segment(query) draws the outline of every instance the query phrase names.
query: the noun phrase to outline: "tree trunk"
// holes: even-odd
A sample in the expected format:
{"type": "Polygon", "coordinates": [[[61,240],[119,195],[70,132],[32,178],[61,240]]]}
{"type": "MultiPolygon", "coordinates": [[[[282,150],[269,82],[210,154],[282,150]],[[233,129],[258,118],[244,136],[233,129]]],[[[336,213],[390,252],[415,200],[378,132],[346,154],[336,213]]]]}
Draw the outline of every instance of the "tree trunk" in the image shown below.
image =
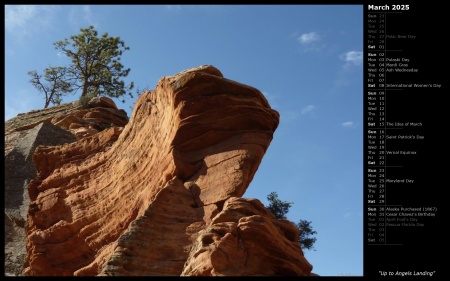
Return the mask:
{"type": "Polygon", "coordinates": [[[81,96],[85,96],[87,94],[88,86],[87,80],[84,82],[83,89],[81,96]]]}

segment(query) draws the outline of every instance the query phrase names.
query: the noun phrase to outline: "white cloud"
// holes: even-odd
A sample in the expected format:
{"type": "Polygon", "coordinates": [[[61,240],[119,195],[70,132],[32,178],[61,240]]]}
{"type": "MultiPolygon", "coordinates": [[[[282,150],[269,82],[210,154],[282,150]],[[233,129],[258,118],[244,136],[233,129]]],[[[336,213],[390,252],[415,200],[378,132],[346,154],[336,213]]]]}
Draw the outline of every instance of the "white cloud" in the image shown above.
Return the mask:
{"type": "Polygon", "coordinates": [[[180,4],[182,5],[163,5],[164,10],[168,11],[170,13],[178,14],[181,12],[186,11],[190,11],[203,12],[203,13],[216,15],[217,12],[223,12],[227,10],[227,5],[212,4],[204,5],[180,4]]]}
{"type": "Polygon", "coordinates": [[[266,99],[270,100],[269,99],[273,96],[268,93],[269,92],[264,92],[264,90],[262,93],[266,98],[266,99]]]}
{"type": "Polygon", "coordinates": [[[363,60],[363,52],[361,51],[350,51],[346,53],[340,55],[340,59],[346,61],[344,62],[350,63],[354,65],[361,65],[363,60]]]}
{"type": "Polygon", "coordinates": [[[96,19],[92,10],[90,6],[86,5],[80,6],[75,5],[70,11],[68,20],[72,28],[78,31],[82,28],[86,28],[90,25],[92,25],[98,28],[98,24],[95,19],[96,19]]]}
{"type": "Polygon", "coordinates": [[[269,92],[264,92],[264,90],[262,93],[268,101],[269,103],[274,101],[278,98],[277,95],[271,94],[267,93],[269,92]]]}
{"type": "Polygon", "coordinates": [[[177,12],[181,10],[181,5],[164,5],[166,9],[166,10],[170,11],[174,11],[177,12]]]}
{"type": "Polygon", "coordinates": [[[17,29],[21,29],[36,16],[36,6],[32,5],[5,5],[5,27],[6,31],[14,33],[17,29]]]}
{"type": "Polygon", "coordinates": [[[326,48],[326,44],[321,41],[323,41],[321,37],[315,32],[308,32],[310,33],[305,33],[301,35],[297,38],[305,52],[312,51],[320,51],[326,48]]]}
{"type": "MultiPolygon", "coordinates": [[[[20,113],[25,113],[33,109],[33,103],[36,102],[37,98],[38,97],[34,97],[30,98],[30,94],[25,90],[19,90],[17,94],[16,95],[17,98],[14,99],[14,102],[12,102],[7,99],[5,99],[5,121],[17,116],[20,113]]],[[[44,102],[42,102],[43,106],[44,102]]],[[[42,98],[42,96],[39,97],[42,98]]]]}
{"type": "Polygon", "coordinates": [[[362,65],[363,61],[363,52],[359,51],[350,51],[339,55],[339,59],[346,62],[342,65],[342,68],[337,75],[337,77],[334,82],[335,86],[340,87],[348,86],[352,83],[353,79],[352,80],[353,75],[351,76],[348,74],[355,70],[359,71],[358,69],[354,68],[362,65]]]}
{"type": "Polygon", "coordinates": [[[344,214],[344,218],[346,219],[351,218],[353,214],[351,212],[347,212],[344,214]]]}
{"type": "Polygon", "coordinates": [[[5,8],[5,30],[16,40],[20,41],[25,39],[44,30],[51,32],[54,27],[53,22],[57,13],[61,6],[47,5],[7,5],[5,8]]]}
{"type": "Polygon", "coordinates": [[[313,105],[309,105],[304,107],[303,107],[301,111],[301,114],[307,114],[311,112],[317,108],[313,105]]]}
{"type": "Polygon", "coordinates": [[[22,112],[14,107],[10,106],[7,104],[5,104],[5,121],[7,121],[12,118],[17,116],[19,113],[23,113],[22,112]]]}
{"type": "Polygon", "coordinates": [[[90,7],[85,5],[82,9],[83,13],[83,17],[85,22],[91,24],[94,22],[94,18],[93,13],[90,7]]]}
{"type": "Polygon", "coordinates": [[[281,110],[279,104],[277,103],[278,97],[278,95],[276,94],[271,94],[267,92],[263,91],[262,94],[264,95],[268,102],[271,107],[272,108],[278,111],[280,111],[281,110]]]}
{"type": "Polygon", "coordinates": [[[309,33],[305,33],[301,35],[298,39],[301,44],[310,44],[316,41],[318,41],[320,40],[319,35],[315,32],[311,32],[309,33]]]}
{"type": "Polygon", "coordinates": [[[348,122],[344,122],[340,125],[342,125],[342,127],[347,128],[355,128],[355,123],[352,121],[346,121],[348,122]]]}

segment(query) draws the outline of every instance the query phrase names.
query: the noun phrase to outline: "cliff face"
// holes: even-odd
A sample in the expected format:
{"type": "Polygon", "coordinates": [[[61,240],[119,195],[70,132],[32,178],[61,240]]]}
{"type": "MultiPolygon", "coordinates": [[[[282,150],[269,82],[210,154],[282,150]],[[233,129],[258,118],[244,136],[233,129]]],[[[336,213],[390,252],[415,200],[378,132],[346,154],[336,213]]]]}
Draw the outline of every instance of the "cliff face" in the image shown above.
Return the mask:
{"type": "Polygon", "coordinates": [[[37,175],[32,158],[37,146],[42,145],[60,145],[77,141],[85,136],[94,134],[108,127],[115,126],[123,126],[129,121],[125,111],[117,109],[113,101],[108,98],[102,97],[93,99],[84,107],[79,106],[77,102],[65,104],[40,110],[34,110],[26,114],[21,114],[5,122],[5,228],[5,274],[12,275],[22,275],[24,267],[24,258],[26,254],[26,238],[27,216],[29,204],[28,186],[31,179],[37,175]]]}
{"type": "Polygon", "coordinates": [[[252,179],[271,141],[279,121],[279,114],[271,109],[266,99],[257,89],[224,78],[218,69],[211,66],[200,66],[160,80],[154,91],[142,93],[136,103],[132,117],[124,127],[113,126],[87,136],[78,136],[78,141],[56,146],[38,146],[32,156],[37,174],[28,187],[30,201],[27,218],[25,275],[66,276],[110,275],[145,276],[214,275],[234,276],[257,275],[310,275],[312,267],[305,258],[297,241],[299,233],[292,223],[275,219],[258,200],[241,198],[252,179]]]}

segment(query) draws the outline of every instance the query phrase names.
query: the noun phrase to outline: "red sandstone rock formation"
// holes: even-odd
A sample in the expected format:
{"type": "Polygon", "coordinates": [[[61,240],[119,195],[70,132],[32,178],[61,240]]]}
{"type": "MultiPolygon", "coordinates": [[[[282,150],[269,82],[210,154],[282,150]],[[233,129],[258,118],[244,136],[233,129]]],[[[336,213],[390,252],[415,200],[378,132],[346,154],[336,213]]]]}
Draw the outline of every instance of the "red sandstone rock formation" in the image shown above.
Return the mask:
{"type": "Polygon", "coordinates": [[[304,257],[302,250],[298,242],[300,231],[288,220],[277,220],[264,206],[261,202],[255,199],[249,199],[230,197],[225,203],[222,211],[215,216],[209,226],[204,230],[200,231],[192,248],[188,259],[181,275],[189,276],[310,276],[312,267],[304,257]]]}
{"type": "Polygon", "coordinates": [[[5,122],[5,155],[8,153],[25,137],[29,130],[44,122],[49,122],[61,128],[69,131],[79,139],[92,135],[107,128],[114,126],[123,127],[128,123],[128,117],[126,111],[118,109],[113,100],[106,97],[95,97],[89,101],[88,105],[84,107],[79,105],[78,101],[73,102],[38,110],[33,110],[25,114],[21,114],[5,122]]]}
{"type": "Polygon", "coordinates": [[[263,95],[256,89],[224,78],[219,70],[211,66],[200,66],[160,80],[155,90],[143,93],[136,103],[132,117],[123,130],[111,128],[63,146],[37,148],[33,158],[38,175],[30,184],[29,191],[31,202],[28,215],[26,275],[66,276],[111,275],[144,276],[159,275],[309,275],[312,267],[306,260],[297,242],[298,231],[291,223],[275,220],[259,201],[240,199],[251,181],[279,123],[279,114],[271,108],[263,95]]]}
{"type": "Polygon", "coordinates": [[[5,275],[19,276],[23,275],[26,239],[27,217],[29,204],[28,187],[29,181],[36,176],[35,168],[32,159],[35,149],[39,145],[59,145],[72,142],[111,127],[123,127],[128,121],[128,116],[124,110],[119,110],[113,101],[106,97],[98,97],[90,100],[87,105],[82,106],[77,102],[68,103],[39,110],[34,110],[19,115],[5,122],[5,235],[5,275]]]}

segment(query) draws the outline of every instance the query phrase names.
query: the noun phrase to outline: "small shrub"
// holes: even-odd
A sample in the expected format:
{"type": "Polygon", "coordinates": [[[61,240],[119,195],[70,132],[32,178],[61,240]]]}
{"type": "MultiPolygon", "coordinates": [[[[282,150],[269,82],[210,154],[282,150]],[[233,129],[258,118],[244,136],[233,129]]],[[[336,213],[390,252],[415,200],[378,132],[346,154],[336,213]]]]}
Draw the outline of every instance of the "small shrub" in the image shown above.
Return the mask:
{"type": "Polygon", "coordinates": [[[80,105],[85,109],[89,107],[89,105],[88,104],[91,99],[95,97],[95,95],[93,94],[88,94],[84,96],[80,96],[79,101],[79,105],[80,105]]]}

